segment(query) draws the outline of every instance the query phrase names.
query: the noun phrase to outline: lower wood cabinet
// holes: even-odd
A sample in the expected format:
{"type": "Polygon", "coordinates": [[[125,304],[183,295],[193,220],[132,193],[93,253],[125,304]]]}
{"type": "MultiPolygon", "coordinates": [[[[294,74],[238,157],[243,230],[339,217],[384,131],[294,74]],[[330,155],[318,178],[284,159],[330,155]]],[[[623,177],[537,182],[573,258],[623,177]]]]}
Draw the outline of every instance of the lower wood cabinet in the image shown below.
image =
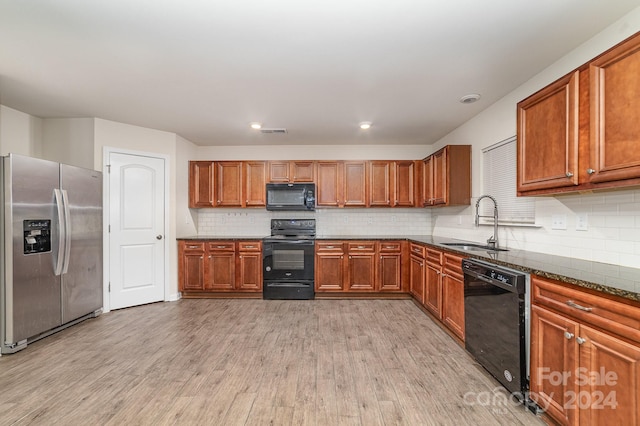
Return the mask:
{"type": "Polygon", "coordinates": [[[455,336],[464,341],[465,336],[464,313],[464,283],[461,262],[464,257],[415,243],[410,243],[410,287],[409,291],[416,300],[447,327],[455,336]]]}
{"type": "Polygon", "coordinates": [[[207,293],[228,292],[262,292],[262,241],[241,241],[181,240],[178,244],[179,269],[178,267],[179,290],[188,297],[190,293],[194,295],[202,295],[207,293]]]}
{"type": "Polygon", "coordinates": [[[403,274],[402,261],[403,248],[406,243],[401,241],[365,241],[343,240],[316,241],[315,284],[315,291],[320,292],[403,292],[403,274]]]}
{"type": "Polygon", "coordinates": [[[570,286],[532,276],[531,295],[532,300],[531,331],[531,396],[549,416],[562,425],[602,424],[637,425],[640,421],[640,306],[617,299],[592,294],[570,286]]]}

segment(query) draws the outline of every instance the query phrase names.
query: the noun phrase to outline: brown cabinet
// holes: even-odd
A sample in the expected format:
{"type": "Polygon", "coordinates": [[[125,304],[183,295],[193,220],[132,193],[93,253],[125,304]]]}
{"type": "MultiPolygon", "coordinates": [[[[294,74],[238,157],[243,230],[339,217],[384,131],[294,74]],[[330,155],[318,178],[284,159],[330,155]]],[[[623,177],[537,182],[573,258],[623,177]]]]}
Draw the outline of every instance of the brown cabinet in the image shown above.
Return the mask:
{"type": "Polygon", "coordinates": [[[236,286],[237,290],[258,291],[262,291],[263,278],[262,277],[262,248],[260,241],[238,242],[238,266],[237,270],[238,272],[236,286]]]}
{"type": "Polygon", "coordinates": [[[366,162],[364,161],[319,161],[317,164],[317,199],[316,203],[318,206],[335,207],[366,207],[367,205],[366,162]]]}
{"type": "Polygon", "coordinates": [[[370,194],[369,205],[377,207],[411,207],[415,206],[416,184],[416,162],[412,161],[369,161],[369,192],[370,194]]]}
{"type": "Polygon", "coordinates": [[[205,282],[204,289],[210,291],[231,291],[235,289],[235,283],[236,279],[235,272],[235,244],[232,242],[212,242],[208,244],[208,253],[205,262],[205,282]]]}
{"type": "Polygon", "coordinates": [[[533,276],[531,283],[532,313],[531,318],[531,397],[552,417],[561,424],[569,425],[586,424],[637,424],[640,420],[640,327],[640,309],[638,304],[613,297],[600,296],[569,285],[533,276]]]}
{"type": "Polygon", "coordinates": [[[409,248],[410,255],[409,290],[410,294],[420,303],[424,305],[425,281],[426,272],[425,267],[425,247],[414,243],[410,243],[409,248]]]}
{"type": "Polygon", "coordinates": [[[203,295],[207,293],[226,292],[262,292],[262,250],[261,241],[246,241],[240,242],[224,241],[182,240],[178,244],[179,254],[178,252],[179,264],[178,271],[179,289],[187,298],[191,294],[203,295]]]}
{"type": "Polygon", "coordinates": [[[211,161],[191,161],[189,164],[189,207],[193,208],[214,207],[214,163],[211,161]]]}
{"type": "Polygon", "coordinates": [[[266,205],[266,193],[265,186],[267,163],[263,161],[248,161],[244,163],[244,207],[262,207],[266,205]]]}
{"type": "Polygon", "coordinates": [[[315,161],[307,161],[296,160],[292,161],[269,161],[269,182],[282,182],[291,183],[295,182],[306,183],[315,181],[315,161]]]}
{"type": "Polygon", "coordinates": [[[323,241],[321,242],[316,242],[315,253],[315,290],[319,292],[326,291],[344,291],[345,275],[345,270],[344,247],[342,241],[323,241]]]}
{"type": "Polygon", "coordinates": [[[179,279],[181,290],[190,291],[201,291],[204,289],[205,275],[204,267],[205,263],[205,244],[202,242],[189,242],[181,241],[179,245],[179,250],[181,254],[179,258],[180,262],[179,267],[180,275],[179,279]]]}
{"type": "Polygon", "coordinates": [[[463,257],[444,252],[443,257],[442,292],[442,321],[456,336],[463,340],[465,337],[464,295],[464,278],[461,264],[463,257]]]}
{"type": "Polygon", "coordinates": [[[402,259],[403,242],[399,241],[380,241],[378,245],[379,260],[377,269],[378,273],[376,281],[376,290],[383,292],[400,292],[403,290],[402,259]]]}
{"type": "Polygon", "coordinates": [[[425,285],[424,306],[435,316],[441,320],[442,316],[442,251],[426,248],[425,279],[425,285]]]}
{"type": "Polygon", "coordinates": [[[640,152],[637,148],[640,132],[640,121],[636,118],[640,107],[640,87],[637,76],[640,71],[640,34],[636,34],[593,60],[520,102],[517,109],[518,131],[518,164],[517,185],[518,195],[531,195],[548,194],[634,185],[640,185],[640,152]]]}
{"type": "Polygon", "coordinates": [[[403,249],[405,243],[398,241],[383,241],[334,240],[332,241],[316,241],[315,286],[317,292],[402,292],[403,268],[403,249]]]}
{"type": "Polygon", "coordinates": [[[471,193],[471,145],[448,145],[430,156],[423,160],[422,169],[423,176],[422,183],[422,201],[424,206],[440,206],[469,205],[471,193]]]}

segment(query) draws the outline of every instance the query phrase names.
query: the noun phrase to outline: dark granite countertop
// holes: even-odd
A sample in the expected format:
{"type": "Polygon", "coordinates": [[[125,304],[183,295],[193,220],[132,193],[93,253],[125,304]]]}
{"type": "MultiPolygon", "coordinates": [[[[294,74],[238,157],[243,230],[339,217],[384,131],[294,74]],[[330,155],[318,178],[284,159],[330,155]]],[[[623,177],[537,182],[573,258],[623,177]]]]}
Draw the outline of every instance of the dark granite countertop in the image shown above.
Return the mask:
{"type": "MultiPolygon", "coordinates": [[[[609,294],[619,296],[636,301],[640,301],[640,268],[634,268],[566,257],[521,250],[510,249],[502,252],[475,251],[469,251],[445,245],[447,243],[464,241],[449,238],[430,236],[384,235],[353,236],[337,235],[324,235],[316,238],[320,240],[407,240],[435,247],[439,249],[459,254],[508,267],[545,278],[552,279],[609,294]]],[[[265,236],[199,236],[176,238],[180,240],[230,240],[237,241],[261,239],[265,236]]]]}

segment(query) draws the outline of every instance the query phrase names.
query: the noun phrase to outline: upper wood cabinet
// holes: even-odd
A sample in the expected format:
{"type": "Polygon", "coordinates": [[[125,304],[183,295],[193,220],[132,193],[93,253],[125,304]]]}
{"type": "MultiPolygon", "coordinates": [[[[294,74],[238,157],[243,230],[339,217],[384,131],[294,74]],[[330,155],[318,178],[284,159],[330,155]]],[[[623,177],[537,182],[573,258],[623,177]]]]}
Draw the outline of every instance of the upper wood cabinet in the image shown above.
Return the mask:
{"type": "Polygon", "coordinates": [[[518,165],[517,184],[518,195],[539,195],[634,185],[640,185],[640,152],[637,148],[640,141],[640,121],[638,115],[640,108],[640,32],[586,64],[520,102],[517,108],[518,165]]]}
{"type": "Polygon", "coordinates": [[[242,200],[243,186],[242,162],[235,161],[214,162],[215,172],[215,183],[216,193],[215,191],[216,206],[222,207],[227,206],[241,207],[243,204],[242,200]]]}
{"type": "Polygon", "coordinates": [[[317,194],[316,201],[317,206],[338,207],[366,207],[368,197],[366,161],[317,161],[317,185],[316,190],[317,194]]]}
{"type": "Polygon", "coordinates": [[[471,145],[448,145],[430,156],[423,160],[422,169],[423,176],[422,185],[423,206],[440,206],[469,205],[471,194],[471,145]]]}
{"type": "Polygon", "coordinates": [[[189,208],[214,207],[214,161],[189,161],[189,208]]]}
{"type": "Polygon", "coordinates": [[[269,182],[280,182],[291,183],[295,182],[306,183],[315,181],[315,161],[310,161],[295,160],[291,161],[269,161],[269,182]]]}
{"type": "Polygon", "coordinates": [[[416,186],[416,162],[411,160],[405,161],[390,161],[378,160],[376,161],[369,161],[369,190],[370,194],[369,205],[377,207],[411,207],[415,206],[416,186]]]}
{"type": "Polygon", "coordinates": [[[260,207],[266,205],[266,193],[265,184],[267,163],[263,161],[248,161],[244,163],[244,202],[243,206],[250,207],[260,207]]]}

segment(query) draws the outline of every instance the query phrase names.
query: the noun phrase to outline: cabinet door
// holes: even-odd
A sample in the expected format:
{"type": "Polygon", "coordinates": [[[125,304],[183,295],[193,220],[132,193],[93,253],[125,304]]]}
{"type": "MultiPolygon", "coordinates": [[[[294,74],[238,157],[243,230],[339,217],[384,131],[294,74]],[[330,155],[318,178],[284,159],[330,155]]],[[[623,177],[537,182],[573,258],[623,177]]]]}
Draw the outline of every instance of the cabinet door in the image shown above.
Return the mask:
{"type": "Polygon", "coordinates": [[[579,420],[577,410],[571,408],[571,399],[579,395],[578,381],[575,376],[578,366],[579,358],[578,347],[575,338],[578,334],[578,323],[548,310],[534,305],[531,310],[530,386],[532,399],[544,410],[555,419],[566,425],[577,425],[579,420]]]}
{"type": "Polygon", "coordinates": [[[262,291],[262,254],[254,252],[239,252],[238,257],[238,270],[237,289],[244,291],[253,291],[257,292],[262,291]]]}
{"type": "Polygon", "coordinates": [[[442,294],[441,271],[441,266],[426,262],[425,289],[424,306],[430,311],[439,319],[442,317],[442,294]]]}
{"type": "Polygon", "coordinates": [[[317,167],[318,180],[317,185],[317,197],[316,204],[319,206],[330,206],[337,207],[341,205],[341,193],[342,183],[340,171],[340,166],[343,165],[339,162],[318,162],[317,167]]]}
{"type": "Polygon", "coordinates": [[[568,75],[519,103],[517,107],[517,169],[517,192],[522,193],[532,190],[563,187],[577,185],[579,176],[578,163],[579,123],[578,119],[579,105],[578,98],[579,74],[577,71],[568,75]]]}
{"type": "Polygon", "coordinates": [[[197,243],[181,242],[181,251],[182,253],[180,257],[181,261],[180,276],[180,291],[202,291],[204,288],[204,277],[205,279],[204,267],[205,263],[204,258],[205,252],[203,243],[197,243]]]}
{"type": "Polygon", "coordinates": [[[244,206],[249,207],[254,207],[265,206],[266,191],[265,186],[266,172],[267,166],[266,162],[258,161],[250,161],[244,163],[245,176],[244,180],[245,184],[245,192],[244,196],[245,200],[244,206]]]}
{"type": "Polygon", "coordinates": [[[402,290],[401,275],[401,253],[380,253],[379,260],[377,286],[376,291],[393,291],[397,292],[402,290]]]}
{"type": "Polygon", "coordinates": [[[344,163],[344,206],[348,206],[367,207],[367,195],[366,162],[362,161],[356,162],[349,161],[344,163]]]}
{"type": "Polygon", "coordinates": [[[432,201],[432,205],[443,205],[448,203],[448,186],[447,163],[447,149],[445,148],[433,154],[432,167],[433,172],[432,177],[432,201]]]}
{"type": "Polygon", "coordinates": [[[269,182],[290,182],[290,165],[288,161],[269,161],[269,182]]]}
{"type": "Polygon", "coordinates": [[[335,252],[331,253],[316,253],[315,276],[315,290],[320,292],[323,291],[343,291],[345,278],[344,269],[344,254],[340,252],[335,252]]]}
{"type": "Polygon", "coordinates": [[[206,270],[205,290],[216,291],[231,291],[235,289],[236,274],[235,271],[235,252],[232,248],[234,243],[211,243],[208,255],[206,261],[206,270]]]}
{"type": "Polygon", "coordinates": [[[242,162],[230,161],[226,162],[215,162],[216,174],[216,206],[242,206],[242,162]]]}
{"type": "Polygon", "coordinates": [[[392,188],[391,181],[391,162],[385,161],[369,161],[369,177],[370,181],[369,188],[369,206],[391,206],[391,192],[392,188]]]}
{"type": "Polygon", "coordinates": [[[415,163],[412,161],[395,161],[395,181],[394,202],[394,206],[403,207],[411,207],[415,206],[415,163]]]}
{"type": "Polygon", "coordinates": [[[580,347],[580,369],[576,378],[581,384],[580,391],[569,408],[575,407],[580,410],[579,424],[603,425],[607,424],[616,425],[636,425],[640,423],[640,347],[626,342],[611,335],[599,331],[581,324],[579,332],[580,339],[576,345],[580,347]]]}
{"type": "Polygon", "coordinates": [[[442,321],[455,335],[464,341],[465,333],[464,300],[464,283],[461,269],[459,274],[446,270],[442,277],[442,321]]]}
{"type": "Polygon", "coordinates": [[[640,36],[636,36],[606,53],[589,64],[590,91],[589,92],[591,121],[590,136],[590,151],[591,155],[589,181],[593,183],[626,179],[640,178],[640,152],[639,148],[640,122],[638,114],[640,107],[640,36]]]}
{"type": "Polygon", "coordinates": [[[418,257],[412,255],[410,258],[410,292],[414,297],[417,300],[422,304],[424,304],[425,280],[425,260],[418,257]]]}
{"type": "Polygon", "coordinates": [[[214,207],[214,163],[211,161],[193,161],[189,163],[189,207],[191,208],[214,207]]]}
{"type": "Polygon", "coordinates": [[[422,190],[423,206],[432,206],[434,202],[433,189],[433,157],[429,156],[423,160],[422,186],[422,190]]]}
{"type": "Polygon", "coordinates": [[[290,165],[292,178],[292,182],[304,182],[309,183],[315,181],[315,162],[311,161],[292,161],[290,165]]]}
{"type": "Polygon", "coordinates": [[[348,248],[347,271],[347,290],[352,291],[373,291],[375,288],[375,259],[376,255],[375,248],[375,243],[371,242],[350,242],[346,244],[348,248]]]}

